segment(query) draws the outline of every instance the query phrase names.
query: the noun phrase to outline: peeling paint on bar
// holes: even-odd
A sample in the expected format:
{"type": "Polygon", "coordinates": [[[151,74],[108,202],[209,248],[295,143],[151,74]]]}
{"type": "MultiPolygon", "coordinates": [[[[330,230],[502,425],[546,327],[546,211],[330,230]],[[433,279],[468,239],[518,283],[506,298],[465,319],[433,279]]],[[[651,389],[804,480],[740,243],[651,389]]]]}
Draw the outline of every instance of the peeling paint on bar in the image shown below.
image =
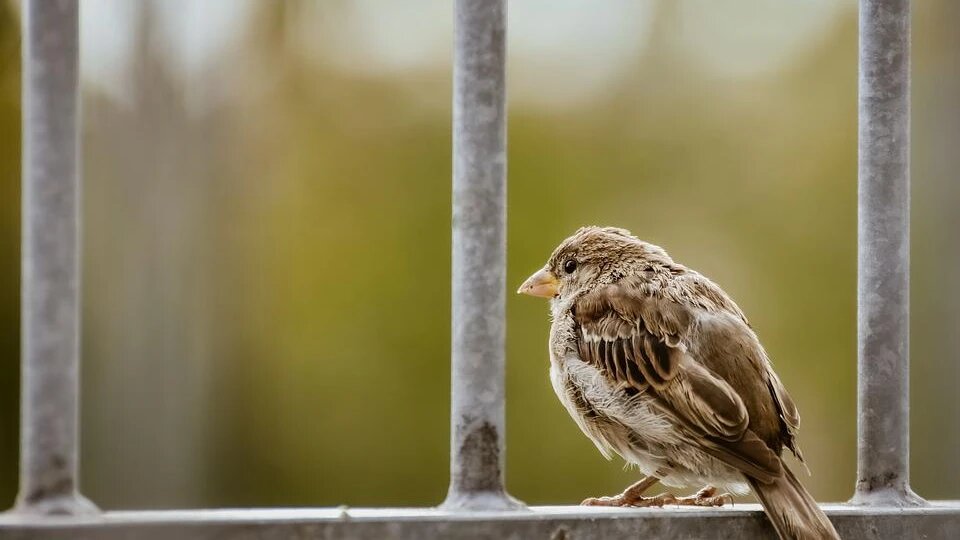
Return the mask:
{"type": "Polygon", "coordinates": [[[911,491],[909,483],[909,322],[910,88],[910,0],[860,0],[860,8],[858,249],[858,475],[853,502],[857,504],[916,505],[924,502],[911,491]]]}
{"type": "Polygon", "coordinates": [[[22,377],[20,490],[15,512],[42,514],[77,514],[97,511],[77,490],[79,342],[79,187],[78,0],[29,0],[24,4],[23,87],[22,377]]]}
{"type": "Polygon", "coordinates": [[[523,508],[521,504],[507,495],[504,486],[505,386],[506,211],[506,103],[505,60],[506,8],[504,0],[456,0],[455,21],[453,120],[453,216],[451,482],[444,508],[481,509],[523,508]]]}

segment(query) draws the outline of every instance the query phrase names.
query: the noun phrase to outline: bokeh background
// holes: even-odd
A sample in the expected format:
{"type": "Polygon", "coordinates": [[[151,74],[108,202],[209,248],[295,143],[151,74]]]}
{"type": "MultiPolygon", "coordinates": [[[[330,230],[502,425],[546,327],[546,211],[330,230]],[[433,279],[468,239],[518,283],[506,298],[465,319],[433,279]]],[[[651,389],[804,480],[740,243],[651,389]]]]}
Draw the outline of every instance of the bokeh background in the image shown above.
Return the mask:
{"type": "MultiPolygon", "coordinates": [[[[85,493],[105,509],[263,505],[433,505],[444,499],[448,477],[451,71],[452,6],[447,0],[138,0],[82,1],[84,209],[82,480],[85,493]]],[[[803,414],[801,440],[814,475],[806,481],[819,500],[845,501],[855,481],[856,7],[855,0],[619,0],[602,3],[526,0],[509,4],[509,282],[517,285],[572,229],[592,223],[626,227],[719,282],[748,313],[803,414]]],[[[960,138],[960,4],[951,0],[915,2],[914,29],[912,440],[913,485],[926,498],[960,498],[960,286],[958,153],[960,138]]],[[[635,474],[601,458],[556,401],[547,378],[547,306],[533,299],[510,296],[508,303],[508,487],[527,503],[568,503],[621,489],[635,474]]],[[[0,1],[0,506],[11,505],[16,493],[19,311],[19,9],[16,2],[0,1]]]]}

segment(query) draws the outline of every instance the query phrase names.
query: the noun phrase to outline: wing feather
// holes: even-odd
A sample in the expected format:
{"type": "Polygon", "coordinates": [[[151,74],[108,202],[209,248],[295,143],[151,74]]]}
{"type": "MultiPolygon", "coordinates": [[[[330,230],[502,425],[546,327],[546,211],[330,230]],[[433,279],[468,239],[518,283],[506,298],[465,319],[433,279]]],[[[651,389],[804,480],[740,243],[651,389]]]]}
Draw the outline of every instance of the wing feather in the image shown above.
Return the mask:
{"type": "Polygon", "coordinates": [[[688,430],[707,452],[728,464],[762,481],[770,481],[781,474],[780,457],[761,439],[748,429],[750,418],[744,402],[733,387],[691,356],[683,341],[695,319],[692,309],[674,302],[655,297],[638,287],[614,284],[597,289],[579,299],[574,307],[574,315],[578,324],[579,352],[582,359],[598,368],[614,382],[643,391],[649,391],[658,407],[688,430]]]}

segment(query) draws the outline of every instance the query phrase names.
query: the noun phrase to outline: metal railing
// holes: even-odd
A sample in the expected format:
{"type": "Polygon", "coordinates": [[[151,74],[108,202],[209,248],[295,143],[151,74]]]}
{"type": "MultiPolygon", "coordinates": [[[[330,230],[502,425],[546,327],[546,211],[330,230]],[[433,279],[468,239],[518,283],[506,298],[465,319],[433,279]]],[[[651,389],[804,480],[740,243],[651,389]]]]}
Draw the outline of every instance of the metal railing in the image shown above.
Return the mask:
{"type": "Polygon", "coordinates": [[[909,488],[909,300],[910,108],[910,0],[861,0],[859,32],[860,66],[859,70],[858,314],[858,474],[853,504],[915,505],[923,503],[909,488]]]}
{"type": "MultiPolygon", "coordinates": [[[[51,538],[193,538],[234,537],[281,538],[332,537],[371,538],[478,537],[580,539],[648,536],[691,537],[770,537],[773,532],[756,504],[720,509],[617,509],[566,507],[527,508],[507,494],[504,487],[504,396],[506,147],[505,0],[457,0],[455,6],[452,336],[451,484],[446,502],[438,509],[320,509],[100,512],[77,491],[78,331],[78,0],[28,0],[24,1],[23,94],[24,167],[23,178],[23,369],[21,484],[17,507],[0,518],[0,539],[35,536],[51,538]]],[[[910,0],[860,0],[858,356],[859,388],[858,476],[853,504],[825,507],[841,534],[849,538],[952,538],[960,528],[960,503],[925,502],[910,491],[908,466],[909,178],[910,0]]]]}
{"type": "Polygon", "coordinates": [[[80,183],[79,179],[78,2],[27,1],[24,6],[23,87],[22,317],[22,377],[20,489],[16,511],[27,513],[77,514],[95,509],[79,495],[77,488],[79,363],[79,207],[80,183]]]}
{"type": "Polygon", "coordinates": [[[455,37],[453,103],[453,193],[451,483],[445,506],[449,508],[502,509],[521,506],[506,494],[504,485],[506,244],[506,7],[505,0],[458,0],[455,5],[455,37]]]}

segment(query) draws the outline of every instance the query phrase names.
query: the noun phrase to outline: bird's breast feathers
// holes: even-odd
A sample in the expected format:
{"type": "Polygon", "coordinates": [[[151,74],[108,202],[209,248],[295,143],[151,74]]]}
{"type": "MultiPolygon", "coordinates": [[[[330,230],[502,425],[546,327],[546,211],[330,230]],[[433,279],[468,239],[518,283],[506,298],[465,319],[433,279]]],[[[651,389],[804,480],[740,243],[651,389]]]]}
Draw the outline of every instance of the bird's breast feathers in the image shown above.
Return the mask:
{"type": "Polygon", "coordinates": [[[617,454],[645,474],[658,476],[664,484],[676,487],[692,486],[705,479],[736,493],[744,493],[747,488],[742,478],[735,470],[697,449],[678,426],[652,403],[650,396],[645,392],[630,396],[624,388],[610,380],[597,368],[583,361],[574,352],[551,361],[550,376],[553,387],[560,401],[581,430],[608,460],[617,454]]]}

